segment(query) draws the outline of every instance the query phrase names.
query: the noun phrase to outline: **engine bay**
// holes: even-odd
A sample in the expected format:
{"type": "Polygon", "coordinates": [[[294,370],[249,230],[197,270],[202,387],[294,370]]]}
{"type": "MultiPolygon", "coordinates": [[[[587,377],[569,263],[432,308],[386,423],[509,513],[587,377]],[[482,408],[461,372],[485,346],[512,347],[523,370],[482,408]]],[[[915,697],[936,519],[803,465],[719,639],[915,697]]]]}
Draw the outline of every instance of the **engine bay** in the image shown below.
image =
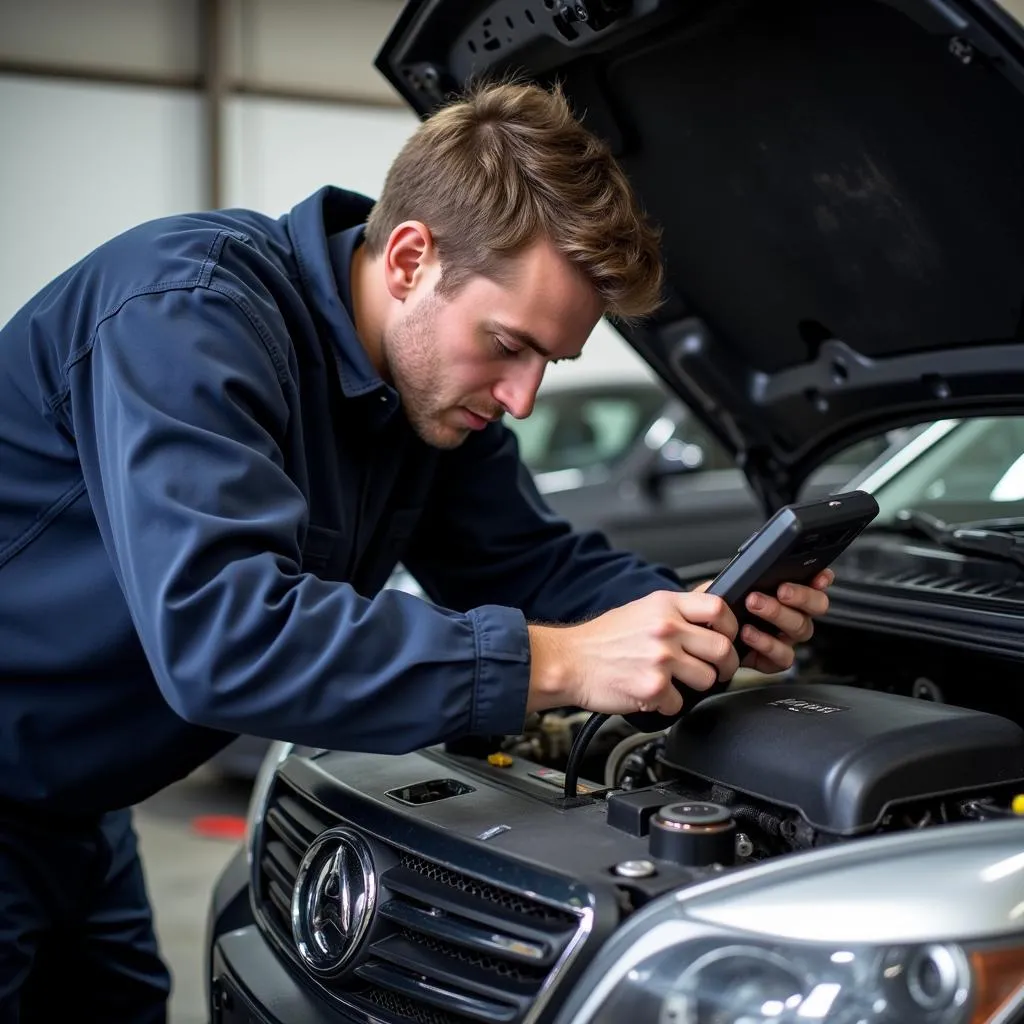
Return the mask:
{"type": "MultiPolygon", "coordinates": [[[[646,762],[653,758],[657,775],[689,800],[727,808],[742,839],[736,845],[747,860],[880,833],[1011,815],[1013,799],[1024,786],[1024,731],[1016,723],[995,715],[914,698],[837,685],[782,684],[743,689],[704,701],[657,740],[655,750],[636,749],[646,762]]],[[[609,798],[610,808],[619,800],[634,800],[639,788],[609,798]]]]}
{"type": "MultiPolygon", "coordinates": [[[[704,701],[663,733],[638,733],[613,719],[587,762],[592,770],[603,762],[603,778],[581,782],[578,801],[562,801],[569,813],[581,801],[604,806],[606,827],[644,841],[653,861],[671,861],[681,867],[731,866],[882,833],[1015,816],[1024,795],[1024,729],[1011,720],[991,713],[848,685],[820,683],[773,683],[736,689],[704,701]]],[[[508,770],[519,758],[530,758],[527,778],[547,783],[556,794],[571,739],[587,715],[554,713],[539,718],[528,733],[482,759],[489,774],[506,782],[517,775],[508,770]]],[[[473,751],[462,750],[459,761],[473,760],[473,751]]]]}
{"type": "Polygon", "coordinates": [[[563,794],[571,746],[590,716],[570,708],[529,717],[521,736],[478,737],[397,756],[331,751],[285,762],[290,784],[366,834],[415,850],[437,843],[466,857],[497,878],[535,869],[577,881],[589,891],[614,892],[624,914],[665,893],[685,889],[719,873],[834,844],[870,842],[873,837],[928,828],[983,827],[985,822],[1024,816],[1024,727],[998,714],[861,686],[822,681],[794,682],[775,680],[740,686],[702,701],[665,731],[643,734],[618,717],[609,718],[591,739],[574,797],[563,794]]]}
{"type": "Polygon", "coordinates": [[[561,887],[560,901],[594,909],[603,932],[660,896],[683,891],[719,876],[822,847],[872,842],[877,837],[925,829],[987,829],[987,822],[1024,815],[1024,728],[1002,715],[852,685],[778,680],[738,686],[705,700],[663,732],[639,733],[621,718],[612,718],[594,735],[575,796],[565,797],[566,760],[590,715],[567,709],[530,717],[521,736],[485,737],[393,756],[326,750],[284,760],[268,803],[268,845],[259,858],[273,880],[278,847],[296,820],[311,838],[333,823],[354,829],[380,852],[379,870],[426,858],[442,874],[450,868],[523,893],[561,887]]]}

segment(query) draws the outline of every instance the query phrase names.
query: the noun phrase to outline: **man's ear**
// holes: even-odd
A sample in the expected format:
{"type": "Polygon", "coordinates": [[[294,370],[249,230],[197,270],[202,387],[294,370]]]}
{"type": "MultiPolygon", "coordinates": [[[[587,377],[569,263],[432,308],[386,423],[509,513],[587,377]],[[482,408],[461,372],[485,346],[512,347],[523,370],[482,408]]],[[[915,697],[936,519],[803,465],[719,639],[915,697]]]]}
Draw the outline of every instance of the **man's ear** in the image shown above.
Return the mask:
{"type": "Polygon", "coordinates": [[[438,273],[436,251],[431,233],[424,223],[417,221],[405,221],[393,229],[386,244],[383,256],[385,279],[390,295],[398,301],[403,301],[416,290],[431,285],[438,273]]]}

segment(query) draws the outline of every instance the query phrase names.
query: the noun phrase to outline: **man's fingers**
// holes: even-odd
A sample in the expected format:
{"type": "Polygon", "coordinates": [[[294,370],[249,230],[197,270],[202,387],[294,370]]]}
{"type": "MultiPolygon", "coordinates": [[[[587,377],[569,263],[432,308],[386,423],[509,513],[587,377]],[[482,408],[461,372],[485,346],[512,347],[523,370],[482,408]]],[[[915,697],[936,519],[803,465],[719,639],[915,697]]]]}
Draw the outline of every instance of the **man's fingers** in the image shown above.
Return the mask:
{"type": "Polygon", "coordinates": [[[679,714],[684,705],[683,697],[673,685],[665,693],[664,697],[654,704],[641,704],[637,710],[644,712],[654,711],[666,716],[673,717],[679,714]]]}
{"type": "Polygon", "coordinates": [[[654,711],[667,716],[673,716],[678,714],[684,705],[684,700],[682,696],[674,685],[668,685],[655,700],[640,703],[637,710],[645,712],[654,711]]]}
{"type": "Polygon", "coordinates": [[[802,641],[810,637],[811,621],[809,616],[786,606],[774,598],[761,594],[751,594],[747,601],[747,608],[763,621],[776,626],[779,631],[790,635],[802,641]]]}
{"type": "Polygon", "coordinates": [[[829,569],[825,569],[815,577],[810,586],[817,590],[825,590],[835,582],[835,574],[833,570],[829,569]]]}
{"type": "Polygon", "coordinates": [[[785,584],[779,588],[780,599],[757,593],[749,595],[746,603],[749,610],[765,621],[776,625],[780,631],[790,634],[800,643],[809,639],[812,628],[811,619],[826,612],[829,604],[827,594],[808,587],[785,584]]]}
{"type": "Polygon", "coordinates": [[[721,597],[700,593],[690,592],[690,593],[675,595],[678,600],[677,607],[683,619],[690,623],[708,626],[717,632],[726,636],[731,640],[735,639],[738,629],[738,624],[735,617],[721,597]]]}
{"type": "Polygon", "coordinates": [[[744,660],[744,667],[755,670],[766,675],[772,675],[786,670],[787,666],[781,666],[775,662],[769,657],[753,649],[744,660]]]}
{"type": "Polygon", "coordinates": [[[702,668],[701,675],[710,670],[716,674],[706,685],[696,688],[705,689],[719,679],[731,679],[738,667],[738,659],[732,639],[714,630],[698,628],[686,631],[680,638],[684,654],[695,660],[702,668]]]}
{"type": "Polygon", "coordinates": [[[794,661],[795,655],[792,639],[774,637],[747,624],[742,631],[741,637],[757,655],[757,668],[761,671],[784,671],[791,667],[794,661]]]}
{"type": "Polygon", "coordinates": [[[829,606],[828,596],[820,590],[801,585],[784,583],[778,589],[776,595],[779,601],[787,607],[798,610],[812,616],[819,616],[824,614],[829,606]]]}

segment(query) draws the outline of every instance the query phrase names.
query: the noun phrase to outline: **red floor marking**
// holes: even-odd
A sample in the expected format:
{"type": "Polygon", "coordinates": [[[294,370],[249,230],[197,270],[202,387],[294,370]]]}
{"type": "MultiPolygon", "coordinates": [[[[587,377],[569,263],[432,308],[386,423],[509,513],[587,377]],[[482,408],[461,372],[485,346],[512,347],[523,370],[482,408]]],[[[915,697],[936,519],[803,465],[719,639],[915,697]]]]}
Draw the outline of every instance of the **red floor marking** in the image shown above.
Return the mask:
{"type": "Polygon", "coordinates": [[[240,840],[245,837],[246,822],[243,817],[224,815],[206,815],[193,818],[191,825],[193,831],[204,837],[240,840]]]}

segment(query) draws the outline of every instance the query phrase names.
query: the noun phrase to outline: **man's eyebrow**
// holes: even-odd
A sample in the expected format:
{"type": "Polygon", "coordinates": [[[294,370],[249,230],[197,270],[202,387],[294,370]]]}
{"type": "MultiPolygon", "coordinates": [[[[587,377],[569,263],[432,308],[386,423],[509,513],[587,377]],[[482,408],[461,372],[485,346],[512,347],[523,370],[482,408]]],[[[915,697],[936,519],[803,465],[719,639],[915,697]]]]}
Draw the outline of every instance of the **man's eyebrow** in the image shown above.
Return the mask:
{"type": "Polygon", "coordinates": [[[496,332],[505,334],[546,358],[557,362],[578,359],[579,355],[553,359],[551,352],[540,343],[530,332],[518,329],[497,321],[492,321],[491,326],[496,332]]]}

